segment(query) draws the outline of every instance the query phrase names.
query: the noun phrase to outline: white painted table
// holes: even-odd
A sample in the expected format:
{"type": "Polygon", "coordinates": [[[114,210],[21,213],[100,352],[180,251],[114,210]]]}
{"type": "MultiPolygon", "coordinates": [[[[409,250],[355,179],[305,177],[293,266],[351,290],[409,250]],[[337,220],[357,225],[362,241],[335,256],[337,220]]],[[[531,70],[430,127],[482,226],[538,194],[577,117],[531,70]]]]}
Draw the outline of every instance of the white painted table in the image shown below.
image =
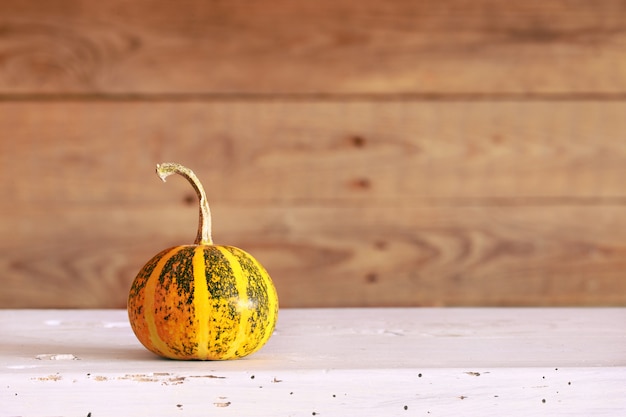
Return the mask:
{"type": "Polygon", "coordinates": [[[275,335],[262,350],[242,360],[221,362],[179,362],[157,358],[139,344],[129,326],[125,310],[0,310],[0,416],[322,416],[626,416],[626,309],[418,309],[282,309],[275,335]]]}

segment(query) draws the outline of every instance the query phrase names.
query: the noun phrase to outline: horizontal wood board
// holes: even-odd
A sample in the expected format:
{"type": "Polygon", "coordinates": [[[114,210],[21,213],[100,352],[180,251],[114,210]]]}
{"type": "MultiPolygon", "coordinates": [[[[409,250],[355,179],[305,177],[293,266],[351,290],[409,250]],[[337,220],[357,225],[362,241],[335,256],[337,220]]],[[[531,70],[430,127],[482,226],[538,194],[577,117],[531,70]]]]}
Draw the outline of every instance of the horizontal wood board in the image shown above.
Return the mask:
{"type": "Polygon", "coordinates": [[[5,95],[34,94],[112,94],[117,95],[244,94],[453,94],[624,94],[626,90],[626,58],[623,53],[626,37],[624,1],[530,0],[524,2],[445,0],[402,0],[378,1],[322,0],[313,2],[273,1],[218,1],[186,0],[171,2],[150,0],[93,2],[86,0],[45,1],[3,1],[0,5],[0,89],[5,95]]]}
{"type": "Polygon", "coordinates": [[[626,192],[623,181],[626,174],[626,106],[625,102],[463,101],[356,102],[298,101],[225,102],[219,101],[182,102],[22,102],[0,103],[0,127],[3,139],[0,143],[0,173],[5,179],[2,192],[13,197],[3,204],[46,202],[97,203],[154,203],[192,198],[194,192],[184,181],[170,180],[165,190],[154,174],[155,163],[172,160],[189,165],[205,184],[212,201],[245,204],[355,204],[380,205],[423,200],[453,201],[524,200],[554,201],[575,199],[592,202],[623,202],[626,192]]]}
{"type": "MultiPolygon", "coordinates": [[[[622,305],[626,290],[622,272],[626,266],[626,218],[623,207],[464,207],[336,208],[329,207],[243,208],[215,205],[215,243],[238,246],[250,252],[268,269],[276,284],[281,306],[448,305],[622,305]]],[[[118,306],[124,306],[131,281],[141,266],[162,249],[178,244],[191,243],[195,234],[196,210],[170,204],[163,208],[106,206],[29,210],[19,214],[2,212],[15,220],[3,226],[2,235],[12,236],[10,242],[3,242],[1,264],[3,282],[0,303],[6,306],[118,306]]]]}

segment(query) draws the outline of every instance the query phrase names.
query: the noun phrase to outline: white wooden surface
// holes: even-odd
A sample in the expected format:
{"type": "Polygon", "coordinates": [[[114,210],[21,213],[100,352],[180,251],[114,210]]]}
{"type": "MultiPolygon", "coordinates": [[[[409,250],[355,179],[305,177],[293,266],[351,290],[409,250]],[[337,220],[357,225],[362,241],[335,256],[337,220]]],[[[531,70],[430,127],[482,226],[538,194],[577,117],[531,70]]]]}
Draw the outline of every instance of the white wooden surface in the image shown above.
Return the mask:
{"type": "Polygon", "coordinates": [[[222,362],[181,362],[159,359],[144,349],[133,336],[124,310],[0,310],[0,416],[322,416],[626,416],[626,309],[421,309],[343,309],[281,310],[276,333],[262,350],[243,360],[222,362]]]}

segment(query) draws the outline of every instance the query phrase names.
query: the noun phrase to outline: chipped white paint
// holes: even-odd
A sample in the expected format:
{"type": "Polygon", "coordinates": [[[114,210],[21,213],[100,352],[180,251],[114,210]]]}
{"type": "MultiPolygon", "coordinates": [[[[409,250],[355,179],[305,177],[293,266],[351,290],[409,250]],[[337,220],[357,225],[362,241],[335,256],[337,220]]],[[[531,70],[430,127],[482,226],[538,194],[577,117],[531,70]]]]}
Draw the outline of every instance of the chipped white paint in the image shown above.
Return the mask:
{"type": "Polygon", "coordinates": [[[60,353],[56,354],[39,354],[35,356],[36,359],[41,360],[76,360],[80,359],[78,358],[72,354],[63,354],[60,353]]]}
{"type": "Polygon", "coordinates": [[[502,416],[626,416],[626,309],[583,309],[363,309],[281,310],[276,334],[262,350],[242,360],[219,362],[181,362],[159,359],[139,345],[128,325],[125,311],[0,310],[0,417],[24,415],[33,416],[171,415],[260,416],[502,416]]]}

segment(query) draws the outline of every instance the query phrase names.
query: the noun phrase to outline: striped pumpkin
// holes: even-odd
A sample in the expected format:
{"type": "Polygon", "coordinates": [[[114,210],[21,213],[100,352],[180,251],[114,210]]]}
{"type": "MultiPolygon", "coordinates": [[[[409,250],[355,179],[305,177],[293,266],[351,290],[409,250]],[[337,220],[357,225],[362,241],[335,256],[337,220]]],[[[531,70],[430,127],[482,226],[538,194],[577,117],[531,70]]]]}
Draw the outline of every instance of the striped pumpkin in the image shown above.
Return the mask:
{"type": "Polygon", "coordinates": [[[210,223],[205,222],[210,215],[202,187],[190,170],[177,164],[160,164],[156,169],[162,179],[174,172],[185,176],[195,187],[201,202],[199,231],[195,244],[178,246],[167,249],[154,256],[140,271],[133,282],[128,299],[128,313],[132,329],[139,340],[147,349],[161,356],[174,359],[221,360],[243,357],[260,349],[272,335],[277,320],[278,308],[277,294],[271,279],[265,269],[247,252],[231,246],[213,245],[210,235],[210,223]]]}

